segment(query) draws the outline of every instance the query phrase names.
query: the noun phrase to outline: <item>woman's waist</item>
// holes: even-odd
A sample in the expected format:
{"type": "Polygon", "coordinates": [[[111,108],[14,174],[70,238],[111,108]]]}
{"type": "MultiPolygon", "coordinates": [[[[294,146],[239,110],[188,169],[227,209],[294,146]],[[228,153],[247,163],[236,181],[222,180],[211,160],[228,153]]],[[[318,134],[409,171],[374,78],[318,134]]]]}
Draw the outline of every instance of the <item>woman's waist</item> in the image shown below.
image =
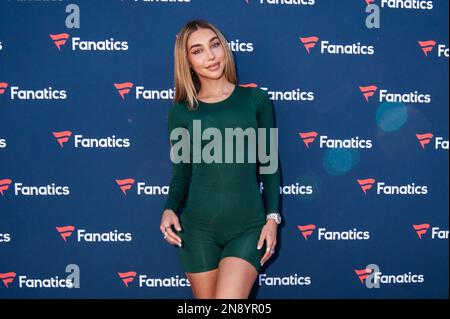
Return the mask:
{"type": "Polygon", "coordinates": [[[265,221],[265,215],[263,211],[250,211],[246,210],[242,211],[238,210],[230,211],[217,209],[219,210],[210,209],[206,211],[193,209],[193,208],[186,207],[180,217],[181,223],[192,228],[214,231],[221,230],[226,231],[237,230],[241,230],[264,225],[265,221]]]}
{"type": "Polygon", "coordinates": [[[256,177],[248,177],[240,175],[216,175],[212,176],[210,175],[206,176],[197,174],[193,174],[191,178],[190,188],[193,192],[197,192],[224,193],[234,194],[239,193],[259,193],[259,185],[256,177]]]}
{"type": "Polygon", "coordinates": [[[255,218],[257,219],[265,215],[264,203],[261,194],[257,191],[235,192],[213,192],[197,190],[190,192],[186,202],[185,211],[190,215],[208,219],[222,217],[232,217],[236,220],[242,219],[244,222],[246,218],[255,218]]]}

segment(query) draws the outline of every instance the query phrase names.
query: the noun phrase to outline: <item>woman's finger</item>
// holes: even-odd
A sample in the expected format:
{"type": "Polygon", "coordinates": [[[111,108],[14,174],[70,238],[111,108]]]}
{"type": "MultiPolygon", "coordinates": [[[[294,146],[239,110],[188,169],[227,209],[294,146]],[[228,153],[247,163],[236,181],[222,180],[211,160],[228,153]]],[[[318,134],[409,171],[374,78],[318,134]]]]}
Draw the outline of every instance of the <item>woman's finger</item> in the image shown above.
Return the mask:
{"type": "Polygon", "coordinates": [[[261,265],[265,263],[269,257],[270,255],[270,248],[267,236],[266,237],[265,239],[264,239],[266,243],[265,248],[266,246],[266,250],[261,260],[261,265]]]}
{"type": "Polygon", "coordinates": [[[181,247],[181,243],[180,243],[175,239],[171,237],[167,237],[166,240],[167,241],[172,245],[175,245],[181,247]]]}
{"type": "Polygon", "coordinates": [[[168,238],[170,238],[177,242],[181,244],[182,241],[181,238],[177,235],[176,234],[172,229],[172,227],[170,227],[166,228],[166,229],[168,236],[168,238]]]}
{"type": "Polygon", "coordinates": [[[276,240],[271,237],[273,236],[268,235],[265,240],[266,240],[266,251],[262,259],[261,258],[261,263],[263,264],[273,255],[276,244],[276,240]]]}
{"type": "Polygon", "coordinates": [[[270,248],[267,248],[266,251],[261,260],[261,265],[262,265],[267,261],[270,256],[270,248]]]}
{"type": "Polygon", "coordinates": [[[173,224],[175,228],[177,231],[181,231],[181,225],[180,227],[179,219],[176,217],[174,217],[173,220],[173,224]]]}
{"type": "Polygon", "coordinates": [[[166,226],[162,223],[161,222],[160,229],[163,235],[166,235],[166,228],[170,226],[166,226]]]}
{"type": "Polygon", "coordinates": [[[265,236],[265,232],[263,231],[262,231],[259,238],[257,246],[258,251],[260,249],[261,249],[264,243],[265,236]]]}

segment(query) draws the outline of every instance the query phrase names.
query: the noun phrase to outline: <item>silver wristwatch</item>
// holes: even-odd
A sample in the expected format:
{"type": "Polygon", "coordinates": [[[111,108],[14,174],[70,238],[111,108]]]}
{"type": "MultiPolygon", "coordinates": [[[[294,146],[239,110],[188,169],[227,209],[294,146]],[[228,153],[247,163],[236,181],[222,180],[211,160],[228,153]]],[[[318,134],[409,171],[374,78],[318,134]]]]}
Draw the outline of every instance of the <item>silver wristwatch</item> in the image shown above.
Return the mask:
{"type": "Polygon", "coordinates": [[[281,222],[281,215],[278,213],[270,213],[266,215],[266,221],[270,219],[276,220],[274,221],[279,225],[281,222]]]}

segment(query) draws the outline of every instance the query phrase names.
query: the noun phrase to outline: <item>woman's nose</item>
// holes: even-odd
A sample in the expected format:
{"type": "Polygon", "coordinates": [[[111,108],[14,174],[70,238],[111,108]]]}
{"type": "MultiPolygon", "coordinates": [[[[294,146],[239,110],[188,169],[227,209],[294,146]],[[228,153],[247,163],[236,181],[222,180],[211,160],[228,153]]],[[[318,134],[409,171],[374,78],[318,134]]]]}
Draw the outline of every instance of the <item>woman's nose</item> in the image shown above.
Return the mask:
{"type": "Polygon", "coordinates": [[[208,59],[212,60],[214,57],[214,56],[213,52],[209,49],[206,50],[206,55],[208,59]]]}

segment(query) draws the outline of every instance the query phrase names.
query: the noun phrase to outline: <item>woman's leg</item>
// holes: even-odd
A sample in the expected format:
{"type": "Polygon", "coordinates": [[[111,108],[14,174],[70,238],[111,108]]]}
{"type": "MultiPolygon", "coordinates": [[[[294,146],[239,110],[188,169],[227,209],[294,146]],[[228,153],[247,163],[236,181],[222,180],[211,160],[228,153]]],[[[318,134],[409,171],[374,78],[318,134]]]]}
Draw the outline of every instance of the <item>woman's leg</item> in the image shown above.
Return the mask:
{"type": "Polygon", "coordinates": [[[215,295],[216,285],[218,272],[218,268],[213,270],[204,272],[194,273],[185,273],[189,281],[195,298],[198,299],[213,299],[215,295]]]}
{"type": "Polygon", "coordinates": [[[234,257],[224,257],[219,264],[217,282],[215,294],[215,299],[247,299],[253,286],[258,274],[258,272],[252,264],[242,258],[234,257]]]}

